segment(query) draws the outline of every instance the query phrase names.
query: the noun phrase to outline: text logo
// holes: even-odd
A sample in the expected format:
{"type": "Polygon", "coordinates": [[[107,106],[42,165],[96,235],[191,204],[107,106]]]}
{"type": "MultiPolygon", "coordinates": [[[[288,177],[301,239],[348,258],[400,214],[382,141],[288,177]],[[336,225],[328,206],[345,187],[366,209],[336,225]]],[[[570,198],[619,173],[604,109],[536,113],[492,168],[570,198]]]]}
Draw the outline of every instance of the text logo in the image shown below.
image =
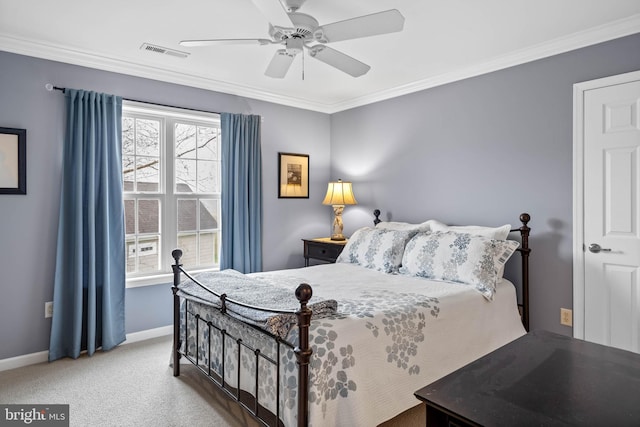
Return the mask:
{"type": "Polygon", "coordinates": [[[46,405],[12,404],[0,405],[0,427],[19,426],[58,427],[69,427],[69,405],[65,404],[46,405]]]}

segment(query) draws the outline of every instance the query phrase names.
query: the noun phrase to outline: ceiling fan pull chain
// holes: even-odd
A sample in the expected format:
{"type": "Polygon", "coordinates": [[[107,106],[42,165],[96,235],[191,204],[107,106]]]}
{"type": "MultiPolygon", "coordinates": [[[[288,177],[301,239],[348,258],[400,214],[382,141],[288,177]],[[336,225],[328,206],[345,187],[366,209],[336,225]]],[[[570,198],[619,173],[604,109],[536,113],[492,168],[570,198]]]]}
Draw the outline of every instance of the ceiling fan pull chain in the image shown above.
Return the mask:
{"type": "Polygon", "coordinates": [[[302,79],[304,82],[304,70],[305,58],[304,60],[305,56],[303,51],[302,56],[302,79]]]}

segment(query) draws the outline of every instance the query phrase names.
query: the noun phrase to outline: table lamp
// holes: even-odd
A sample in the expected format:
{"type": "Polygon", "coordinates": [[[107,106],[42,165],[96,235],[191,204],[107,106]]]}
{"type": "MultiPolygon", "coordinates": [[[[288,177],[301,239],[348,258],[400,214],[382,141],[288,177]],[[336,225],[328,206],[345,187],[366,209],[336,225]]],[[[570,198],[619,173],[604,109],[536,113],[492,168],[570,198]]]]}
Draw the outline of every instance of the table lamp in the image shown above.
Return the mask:
{"type": "Polygon", "coordinates": [[[332,205],[334,211],[333,232],[330,240],[342,241],[346,239],[342,233],[343,231],[342,213],[344,209],[345,205],[353,205],[357,203],[352,190],[352,182],[343,182],[341,179],[336,182],[329,182],[327,192],[322,204],[327,205],[332,205]]]}

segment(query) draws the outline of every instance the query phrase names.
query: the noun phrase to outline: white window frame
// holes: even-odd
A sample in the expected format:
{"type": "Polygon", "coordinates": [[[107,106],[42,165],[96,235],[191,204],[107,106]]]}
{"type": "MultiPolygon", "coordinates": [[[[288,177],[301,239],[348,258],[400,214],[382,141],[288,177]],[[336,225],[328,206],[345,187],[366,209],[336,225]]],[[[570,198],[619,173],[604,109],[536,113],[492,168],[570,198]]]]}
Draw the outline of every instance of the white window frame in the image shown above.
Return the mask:
{"type": "MultiPolygon", "coordinates": [[[[203,124],[220,128],[220,116],[217,114],[133,101],[123,100],[123,117],[132,116],[139,118],[146,118],[160,121],[160,193],[124,193],[123,200],[140,199],[157,199],[161,202],[160,217],[160,233],[161,238],[158,250],[163,251],[160,255],[160,271],[153,273],[143,273],[127,274],[126,283],[127,288],[160,284],[171,283],[173,278],[171,266],[174,262],[171,253],[172,248],[176,248],[178,235],[177,224],[177,199],[216,198],[220,201],[220,193],[179,193],[175,192],[174,170],[175,166],[175,148],[173,142],[174,121],[203,124]]],[[[219,270],[219,266],[192,269],[193,272],[219,270]]],[[[218,235],[222,232],[220,217],[218,217],[218,235]]],[[[218,253],[220,253],[221,239],[218,239],[218,253]]]]}

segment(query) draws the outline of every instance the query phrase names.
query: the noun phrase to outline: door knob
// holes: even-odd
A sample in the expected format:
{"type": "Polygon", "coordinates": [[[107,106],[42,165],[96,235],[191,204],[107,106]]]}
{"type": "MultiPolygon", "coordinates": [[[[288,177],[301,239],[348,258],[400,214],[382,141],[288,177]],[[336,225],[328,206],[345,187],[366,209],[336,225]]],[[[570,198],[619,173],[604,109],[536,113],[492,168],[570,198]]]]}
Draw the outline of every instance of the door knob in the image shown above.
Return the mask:
{"type": "Polygon", "coordinates": [[[599,244],[593,243],[591,244],[590,244],[588,248],[590,252],[594,253],[605,252],[609,252],[612,250],[609,248],[602,248],[599,244]]]}

